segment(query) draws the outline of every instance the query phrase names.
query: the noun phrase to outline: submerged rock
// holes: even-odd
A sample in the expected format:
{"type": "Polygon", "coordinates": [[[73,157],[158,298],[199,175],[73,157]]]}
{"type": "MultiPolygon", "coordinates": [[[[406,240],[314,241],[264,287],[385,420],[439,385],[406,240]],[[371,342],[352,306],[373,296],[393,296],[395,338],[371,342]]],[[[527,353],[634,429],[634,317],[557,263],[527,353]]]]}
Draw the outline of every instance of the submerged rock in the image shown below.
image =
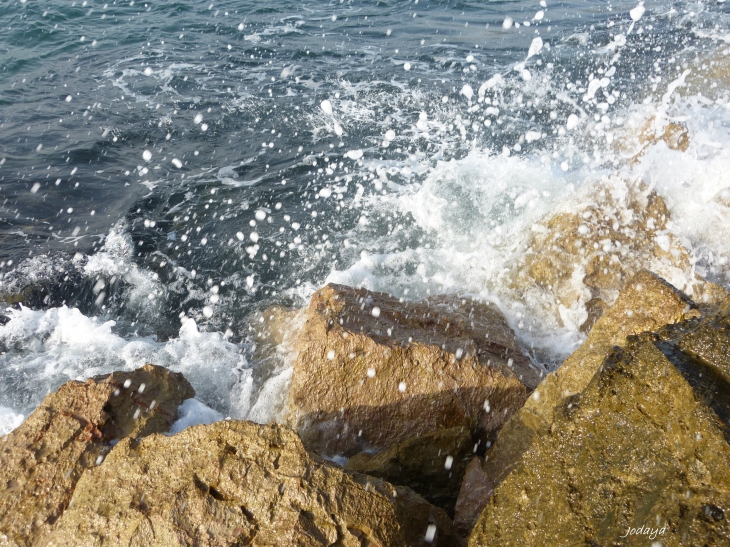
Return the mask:
{"type": "Polygon", "coordinates": [[[520,464],[522,454],[535,443],[537,438],[548,433],[554,418],[555,408],[567,398],[583,391],[614,347],[624,345],[628,336],[658,330],[665,325],[679,322],[700,315],[688,297],[651,272],[641,271],[630,280],[613,305],[596,323],[582,346],[571,355],[557,371],[548,375],[526,402],[523,408],[513,415],[500,432],[494,445],[488,452],[480,470],[474,469],[469,477],[465,477],[459,497],[473,501],[471,503],[457,502],[455,521],[462,532],[468,531],[478,517],[494,490],[514,468],[520,464]]]}
{"type": "Polygon", "coordinates": [[[454,297],[437,297],[416,303],[402,302],[387,294],[329,284],[312,296],[305,323],[296,343],[297,355],[288,403],[288,423],[297,430],[308,447],[327,455],[344,454],[350,456],[363,450],[382,450],[416,436],[451,428],[464,428],[480,439],[491,438],[511,414],[521,406],[528,392],[537,385],[541,377],[521,351],[512,332],[497,309],[487,304],[454,297]]]}
{"type": "MultiPolygon", "coordinates": [[[[527,253],[514,265],[513,284],[528,291],[535,286],[558,304],[554,308],[549,305],[545,312],[556,313],[563,324],[587,332],[601,315],[614,301],[629,279],[642,269],[650,269],[673,279],[692,278],[689,253],[679,240],[667,230],[670,219],[670,213],[662,197],[639,183],[632,184],[614,177],[604,181],[581,203],[575,204],[570,212],[558,213],[535,225],[527,253]]],[[[681,289],[693,290],[701,281],[681,289]]]]}
{"type": "Polygon", "coordinates": [[[634,163],[638,162],[649,147],[662,142],[671,150],[686,152],[690,145],[690,139],[687,127],[682,123],[668,120],[666,114],[662,113],[654,115],[642,119],[639,114],[629,117],[623,129],[619,131],[614,144],[620,155],[634,163]]]}
{"type": "Polygon", "coordinates": [[[360,453],[349,460],[345,466],[347,470],[357,471],[382,478],[392,483],[406,485],[413,489],[430,502],[452,514],[466,467],[473,453],[474,444],[469,430],[462,427],[457,427],[424,434],[395,445],[377,454],[360,453]]]}
{"type": "Polygon", "coordinates": [[[460,544],[447,515],[407,489],[364,475],[351,475],[307,452],[298,436],[292,431],[280,425],[259,425],[251,422],[223,421],[211,425],[192,427],[175,436],[152,435],[139,441],[128,438],[123,440],[110,452],[104,464],[86,472],[78,483],[69,507],[62,516],[47,546],[139,545],[169,547],[179,545],[282,545],[319,546],[327,545],[388,547],[436,545],[446,547],[460,544]],[[425,540],[430,532],[433,542],[425,540]]]}
{"type": "Polygon", "coordinates": [[[11,545],[44,545],[45,538],[67,506],[78,481],[84,471],[100,464],[111,447],[110,441],[130,436],[135,437],[168,430],[176,416],[178,404],[194,395],[194,390],[182,375],[157,366],[146,365],[134,372],[118,372],[81,382],[72,381],[64,384],[54,393],[46,397],[22,425],[0,440],[0,532],[11,545]]]}
{"type": "Polygon", "coordinates": [[[550,431],[537,437],[508,475],[495,490],[472,533],[469,543],[470,547],[502,545],[648,545],[653,539],[664,545],[728,545],[730,539],[730,448],[725,437],[726,427],[708,405],[704,388],[692,379],[698,377],[692,363],[679,363],[662,347],[659,336],[649,333],[630,338],[625,348],[613,351],[582,393],[568,398],[555,408],[550,431]]]}

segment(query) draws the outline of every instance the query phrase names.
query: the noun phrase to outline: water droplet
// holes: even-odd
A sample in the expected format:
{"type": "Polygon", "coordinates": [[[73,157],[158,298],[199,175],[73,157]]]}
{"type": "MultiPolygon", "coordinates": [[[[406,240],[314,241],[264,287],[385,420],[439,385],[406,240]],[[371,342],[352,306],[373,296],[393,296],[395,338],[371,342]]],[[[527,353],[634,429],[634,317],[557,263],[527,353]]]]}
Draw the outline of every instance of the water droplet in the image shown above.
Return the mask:
{"type": "Polygon", "coordinates": [[[333,114],[333,110],[331,102],[326,99],[321,102],[320,106],[323,111],[328,115],[332,115],[333,114]]]}

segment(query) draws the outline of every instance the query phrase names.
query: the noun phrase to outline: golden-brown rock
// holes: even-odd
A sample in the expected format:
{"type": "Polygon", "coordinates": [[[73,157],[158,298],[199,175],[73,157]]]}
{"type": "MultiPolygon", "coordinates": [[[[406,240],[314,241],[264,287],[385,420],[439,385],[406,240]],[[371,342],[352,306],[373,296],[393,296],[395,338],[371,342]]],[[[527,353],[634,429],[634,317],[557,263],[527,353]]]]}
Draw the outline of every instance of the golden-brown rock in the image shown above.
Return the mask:
{"type": "Polygon", "coordinates": [[[686,152],[690,144],[689,132],[684,124],[666,120],[666,115],[653,115],[640,121],[630,117],[625,128],[619,131],[614,145],[622,156],[629,158],[632,163],[637,162],[650,146],[662,142],[670,149],[686,152]]]}
{"type": "Polygon", "coordinates": [[[523,404],[527,391],[539,383],[540,375],[521,352],[512,332],[496,308],[480,302],[452,297],[437,297],[416,303],[402,302],[387,294],[329,284],[313,295],[304,324],[296,344],[298,351],[288,403],[288,423],[298,431],[307,446],[323,454],[352,454],[369,449],[383,449],[412,437],[443,429],[465,427],[480,437],[488,437],[498,430],[509,415],[523,404]]]}
{"type": "MultiPolygon", "coordinates": [[[[699,315],[688,297],[651,272],[641,271],[630,280],[613,305],[596,323],[583,344],[564,363],[558,370],[548,375],[528,399],[523,408],[513,415],[499,433],[497,440],[487,453],[483,465],[483,472],[493,489],[520,463],[522,454],[535,442],[536,438],[547,433],[553,421],[555,408],[567,398],[583,391],[614,347],[623,345],[628,336],[658,330],[665,325],[679,322],[699,315]]],[[[485,494],[478,503],[458,504],[455,519],[462,531],[469,528],[469,522],[473,525],[492,492],[479,483],[480,491],[485,494]]],[[[472,488],[465,479],[459,497],[479,498],[471,492],[472,488]]]]}
{"type": "Polygon", "coordinates": [[[460,544],[447,516],[408,490],[362,475],[352,476],[308,453],[295,433],[281,425],[263,425],[240,421],[224,421],[206,426],[193,426],[174,436],[152,435],[141,440],[124,439],[109,453],[104,464],[86,472],[79,482],[69,507],[63,515],[47,545],[58,547],[125,546],[170,547],[186,545],[213,546],[272,546],[276,545],[373,547],[424,546],[429,524],[437,531],[433,544],[445,547],[460,544]]]}
{"type": "Polygon", "coordinates": [[[670,215],[663,198],[639,183],[630,184],[614,176],[596,185],[596,189],[580,203],[574,205],[569,212],[558,213],[536,225],[526,253],[514,266],[513,285],[526,291],[535,286],[555,304],[547,306],[546,313],[554,313],[564,325],[568,319],[564,311],[584,307],[587,314],[579,319],[577,313],[573,313],[575,326],[586,333],[604,311],[612,304],[627,281],[640,270],[646,269],[677,277],[687,277],[692,271],[688,252],[677,238],[666,230],[670,215]]]}
{"type": "Polygon", "coordinates": [[[626,347],[612,352],[583,392],[567,399],[556,408],[549,433],[538,436],[512,471],[495,490],[470,537],[469,547],[498,546],[648,545],[656,540],[663,546],[718,546],[730,544],[730,448],[725,437],[726,429],[708,405],[702,376],[692,363],[678,361],[673,349],[659,342],[657,335],[646,333],[630,339],[626,347]]]}
{"type": "Polygon", "coordinates": [[[147,365],[133,372],[118,372],[82,382],[69,381],[46,398],[21,426],[0,440],[0,533],[17,545],[44,545],[46,536],[67,506],[78,480],[84,471],[101,463],[110,446],[109,441],[128,436],[140,436],[169,429],[176,416],[177,408],[182,401],[195,395],[193,389],[182,375],[157,366],[147,365]]]}
{"type": "Polygon", "coordinates": [[[644,270],[638,273],[628,282],[611,308],[595,324],[582,345],[568,357],[558,370],[548,375],[526,403],[524,408],[539,416],[547,423],[552,422],[552,408],[565,398],[580,392],[587,386],[606,356],[616,346],[623,346],[628,336],[646,332],[655,332],[666,325],[677,323],[699,315],[695,305],[685,294],[651,272],[644,270]]]}

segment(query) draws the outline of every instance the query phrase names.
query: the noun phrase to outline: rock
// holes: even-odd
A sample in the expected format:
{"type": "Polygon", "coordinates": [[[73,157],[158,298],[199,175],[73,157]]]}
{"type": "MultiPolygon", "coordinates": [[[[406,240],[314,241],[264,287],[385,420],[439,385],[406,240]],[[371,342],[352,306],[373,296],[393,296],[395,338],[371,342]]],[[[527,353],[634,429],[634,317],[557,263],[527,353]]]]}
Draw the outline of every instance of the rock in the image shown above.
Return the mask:
{"type": "MultiPolygon", "coordinates": [[[[651,272],[641,271],[630,280],[613,305],[596,323],[581,347],[572,354],[557,371],[548,375],[526,402],[523,408],[513,415],[499,433],[496,441],[486,455],[483,472],[492,487],[496,487],[520,462],[521,455],[534,443],[536,438],[547,433],[553,421],[555,408],[566,398],[579,393],[586,387],[614,347],[623,345],[629,335],[658,330],[665,325],[682,321],[699,315],[691,301],[688,297],[651,272]]],[[[480,492],[486,492],[479,503],[457,504],[455,519],[462,531],[468,529],[476,520],[492,492],[484,489],[479,483],[480,492]]],[[[471,499],[479,498],[465,480],[459,496],[471,499]]]]}
{"type": "Polygon", "coordinates": [[[176,416],[177,407],[183,400],[194,396],[194,391],[182,375],[157,366],[147,365],[133,372],[118,372],[82,382],[69,381],[46,398],[21,426],[0,440],[0,532],[17,545],[40,545],[68,504],[77,482],[84,471],[100,463],[110,448],[109,441],[128,436],[140,436],[169,429],[176,416]]]}
{"type": "Polygon", "coordinates": [[[360,473],[348,472],[349,476],[358,483],[365,486],[367,490],[373,488],[379,493],[389,498],[395,507],[401,532],[407,543],[415,547],[430,547],[437,545],[448,547],[465,547],[466,543],[454,528],[453,523],[444,511],[433,506],[408,487],[402,486],[395,486],[381,479],[360,473]],[[423,532],[425,523],[430,523],[426,527],[427,534],[430,526],[434,528],[435,535],[431,541],[423,532]]]}
{"type": "Polygon", "coordinates": [[[524,408],[540,416],[548,425],[552,420],[552,409],[565,398],[580,392],[586,387],[607,355],[617,346],[623,346],[628,336],[646,332],[655,332],[666,325],[680,322],[699,315],[695,305],[687,296],[653,273],[643,270],[633,276],[609,310],[596,323],[579,349],[569,356],[557,371],[548,375],[526,403],[524,408]]]}
{"type": "Polygon", "coordinates": [[[714,49],[704,52],[690,63],[691,70],[686,78],[687,87],[681,90],[682,95],[686,97],[699,94],[712,100],[722,97],[730,87],[730,61],[722,48],[714,49]]]}
{"type": "MultiPolygon", "coordinates": [[[[547,300],[544,312],[555,316],[560,324],[587,332],[604,311],[613,303],[628,279],[641,270],[648,269],[675,280],[691,277],[692,268],[688,251],[674,235],[667,231],[670,214],[662,197],[638,183],[631,184],[615,177],[603,181],[578,203],[572,204],[570,211],[553,215],[535,226],[526,252],[513,267],[513,285],[526,293],[537,292],[535,301],[547,300]]],[[[692,290],[692,284],[680,289],[692,290]]]]}
{"type": "Polygon", "coordinates": [[[613,351],[582,393],[564,400],[555,410],[549,433],[538,436],[512,471],[496,488],[471,535],[469,546],[590,545],[649,545],[651,529],[656,530],[653,538],[665,546],[730,544],[730,448],[725,437],[727,430],[707,404],[706,389],[695,381],[701,377],[692,362],[676,362],[675,347],[665,355],[668,345],[651,332],[630,338],[625,348],[613,351]]]}
{"type": "Polygon", "coordinates": [[[653,115],[640,121],[634,119],[630,117],[624,130],[619,133],[619,137],[614,143],[622,156],[629,158],[632,163],[636,163],[650,146],[662,142],[670,149],[685,152],[689,149],[690,141],[688,128],[684,124],[667,120],[665,115],[660,114],[659,116],[653,115]]]}
{"type": "Polygon", "coordinates": [[[433,545],[448,546],[460,544],[447,516],[408,490],[362,475],[353,476],[307,452],[296,433],[280,425],[263,425],[241,421],[225,421],[205,426],[193,426],[174,436],[152,435],[139,441],[129,438],[119,441],[103,464],[86,472],[79,482],[68,509],[62,516],[47,546],[67,546],[136,545],[174,547],[178,545],[223,546],[246,545],[353,546],[424,546],[427,529],[433,523],[438,532],[433,545]]]}
{"type": "Polygon", "coordinates": [[[692,299],[698,306],[702,310],[712,310],[722,303],[730,294],[725,288],[720,285],[703,279],[697,275],[696,282],[693,287],[692,299]]]}
{"type": "Polygon", "coordinates": [[[461,493],[457,500],[455,511],[454,526],[457,532],[464,537],[468,537],[474,525],[486,504],[493,490],[493,486],[485,472],[482,458],[475,456],[470,461],[465,471],[462,484],[461,493]]]}
{"type": "Polygon", "coordinates": [[[377,454],[360,453],[349,460],[344,468],[381,478],[395,484],[408,486],[431,503],[453,515],[454,508],[466,466],[473,454],[474,446],[470,430],[459,427],[427,433],[397,444],[377,454]]]}
{"type": "Polygon", "coordinates": [[[540,375],[522,353],[503,317],[493,305],[450,297],[438,297],[415,303],[403,302],[387,294],[329,284],[313,295],[304,325],[296,343],[297,356],[288,401],[288,423],[299,432],[306,446],[325,455],[343,454],[349,456],[365,450],[382,450],[413,437],[442,429],[467,428],[478,438],[488,438],[498,430],[510,414],[522,405],[528,391],[538,384],[540,375]]]}
{"type": "MultiPolygon", "coordinates": [[[[706,369],[708,374],[719,384],[723,384],[730,389],[730,297],[726,297],[724,301],[719,304],[714,312],[687,324],[678,325],[674,328],[666,328],[661,333],[664,338],[672,342],[682,351],[706,369]]],[[[730,397],[727,402],[730,406],[730,397]]]]}

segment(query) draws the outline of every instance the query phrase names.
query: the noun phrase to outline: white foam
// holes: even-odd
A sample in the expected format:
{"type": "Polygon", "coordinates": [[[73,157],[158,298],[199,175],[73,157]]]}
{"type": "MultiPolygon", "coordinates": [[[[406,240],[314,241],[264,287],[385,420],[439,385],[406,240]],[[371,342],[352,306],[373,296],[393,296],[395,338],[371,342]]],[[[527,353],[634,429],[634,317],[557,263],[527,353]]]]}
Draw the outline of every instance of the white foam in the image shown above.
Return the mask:
{"type": "MultiPolygon", "coordinates": [[[[517,157],[476,150],[460,161],[439,162],[423,182],[414,184],[400,192],[370,200],[369,207],[384,218],[406,213],[416,222],[408,230],[415,236],[420,230],[428,235],[420,246],[376,253],[363,251],[346,269],[332,272],[326,281],[381,290],[411,299],[442,293],[466,292],[498,303],[525,348],[542,350],[560,360],[569,354],[585,338],[578,330],[587,317],[586,303],[592,296],[583,284],[586,264],[576,263],[570,288],[579,298],[568,308],[539,287],[516,287],[510,274],[510,267],[524,254],[532,232],[546,229],[539,221],[558,212],[579,210],[595,202],[596,189],[604,186],[627,216],[631,214],[628,208],[630,187],[640,180],[664,198],[672,215],[666,231],[656,235],[659,248],[669,247],[670,235],[679,239],[692,255],[690,267],[682,269],[659,257],[645,265],[691,296],[697,273],[727,286],[726,266],[730,258],[730,188],[725,174],[730,170],[730,152],[722,143],[730,142],[730,113],[727,108],[710,106],[701,98],[691,98],[671,103],[637,107],[635,129],[625,129],[637,133],[651,116],[681,121],[688,127],[690,143],[688,151],[671,150],[663,141],[647,146],[638,162],[613,169],[598,169],[593,161],[564,172],[557,160],[539,152],[517,157]]],[[[373,235],[364,228],[352,238],[361,238],[361,247],[388,248],[383,240],[366,240],[373,235]]],[[[592,119],[588,125],[573,128],[581,132],[596,131],[592,119]]],[[[604,158],[615,152],[607,145],[604,158]]]]}
{"type": "MultiPolygon", "coordinates": [[[[118,370],[133,370],[147,363],[157,364],[184,374],[196,390],[197,398],[221,412],[237,418],[247,417],[251,399],[255,401],[258,394],[253,392],[247,380],[251,374],[241,346],[228,342],[221,333],[200,332],[194,320],[188,319],[184,321],[177,337],[162,344],[152,337],[130,336],[125,339],[114,332],[115,321],[104,322],[84,315],[77,309],[64,306],[47,310],[11,309],[7,311],[10,321],[0,328],[0,344],[19,350],[8,352],[0,357],[0,379],[5,385],[5,399],[9,396],[17,398],[10,402],[11,411],[18,415],[32,411],[42,398],[67,380],[80,380],[118,370]]],[[[5,423],[16,424],[11,420],[3,418],[5,423]]]]}
{"type": "Polygon", "coordinates": [[[0,405],[0,436],[6,435],[22,424],[24,420],[24,416],[15,412],[11,409],[0,405]]]}
{"type": "Polygon", "coordinates": [[[163,285],[157,281],[155,274],[146,270],[141,269],[132,261],[134,246],[131,237],[125,229],[123,221],[114,226],[106,237],[102,250],[88,257],[83,267],[84,272],[87,276],[100,278],[108,282],[113,279],[123,280],[130,285],[131,289],[128,293],[128,303],[132,309],[143,307],[153,312],[165,298],[166,291],[163,285]]]}
{"type": "Polygon", "coordinates": [[[289,366],[273,376],[265,383],[260,391],[258,399],[248,414],[248,419],[260,423],[267,423],[277,421],[281,421],[284,407],[293,375],[293,368],[289,366]]]}
{"type": "Polygon", "coordinates": [[[173,435],[182,431],[188,427],[203,424],[207,425],[224,419],[223,414],[207,406],[195,398],[184,400],[178,409],[178,418],[172,425],[168,433],[173,435]]]}

